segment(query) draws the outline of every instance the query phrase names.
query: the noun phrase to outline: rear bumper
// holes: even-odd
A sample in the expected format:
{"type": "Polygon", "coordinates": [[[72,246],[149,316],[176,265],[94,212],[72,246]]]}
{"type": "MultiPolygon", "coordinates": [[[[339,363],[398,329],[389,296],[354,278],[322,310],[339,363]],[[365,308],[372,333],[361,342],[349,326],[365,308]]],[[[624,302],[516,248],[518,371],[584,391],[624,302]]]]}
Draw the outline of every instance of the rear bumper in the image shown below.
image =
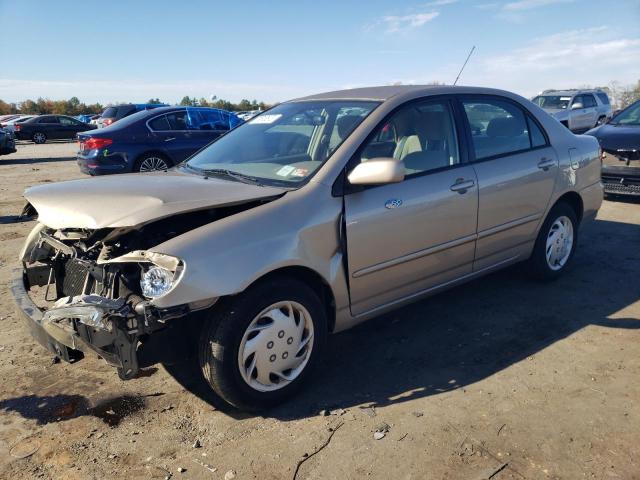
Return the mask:
{"type": "Polygon", "coordinates": [[[131,172],[131,168],[123,154],[116,153],[105,156],[98,152],[94,151],[94,153],[85,154],[81,152],[78,153],[77,158],[77,163],[82,173],[93,175],[100,175],[131,172]]]}

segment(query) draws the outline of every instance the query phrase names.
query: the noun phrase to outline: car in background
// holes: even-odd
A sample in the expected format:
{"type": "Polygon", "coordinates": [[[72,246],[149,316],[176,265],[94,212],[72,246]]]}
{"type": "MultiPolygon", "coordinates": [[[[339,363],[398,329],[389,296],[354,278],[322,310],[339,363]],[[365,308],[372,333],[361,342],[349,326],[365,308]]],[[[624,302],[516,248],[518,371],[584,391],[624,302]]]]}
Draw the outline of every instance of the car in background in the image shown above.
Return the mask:
{"type": "Polygon", "coordinates": [[[105,109],[96,122],[97,127],[100,128],[106,127],[128,116],[143,110],[148,110],[160,107],[167,106],[166,104],[122,104],[120,105],[110,106],[105,109]]]}
{"type": "Polygon", "coordinates": [[[0,155],[10,154],[16,152],[15,144],[15,140],[12,133],[6,130],[7,129],[0,128],[0,155]]]}
{"type": "Polygon", "coordinates": [[[19,117],[11,119],[12,120],[4,121],[0,122],[0,127],[6,130],[11,132],[15,137],[15,126],[17,123],[21,123],[35,117],[35,115],[20,115],[19,117]]]}
{"type": "Polygon", "coordinates": [[[243,122],[233,114],[223,110],[201,107],[173,106],[175,107],[161,107],[136,113],[108,127],[78,135],[79,149],[77,160],[81,171],[91,175],[117,173],[159,171],[165,170],[181,162],[200,149],[243,122]]]}
{"type": "Polygon", "coordinates": [[[583,132],[602,124],[612,117],[612,108],[607,94],[603,90],[595,89],[587,90],[547,90],[535,97],[532,101],[569,129],[576,133],[583,132]]]}
{"type": "Polygon", "coordinates": [[[84,123],[90,124],[93,119],[95,118],[99,118],[99,115],[91,114],[81,114],[83,115],[78,115],[73,118],[75,118],[80,121],[84,123]]]}
{"type": "Polygon", "coordinates": [[[247,121],[259,114],[263,111],[259,109],[258,110],[244,111],[234,112],[238,118],[242,119],[243,121],[247,121]]]}
{"type": "Polygon", "coordinates": [[[585,133],[598,139],[602,152],[602,178],[605,194],[640,196],[640,99],[616,115],[606,124],[593,129],[585,133]]]}
{"type": "Polygon", "coordinates": [[[8,114],[4,115],[1,115],[0,118],[0,124],[4,123],[16,118],[20,117],[20,114],[8,114]]]}
{"type": "Polygon", "coordinates": [[[77,134],[85,131],[95,129],[94,125],[84,123],[72,117],[64,115],[40,115],[27,120],[23,122],[19,122],[14,124],[16,138],[23,140],[31,140],[35,143],[42,144],[49,140],[70,139],[75,139],[77,134]]]}

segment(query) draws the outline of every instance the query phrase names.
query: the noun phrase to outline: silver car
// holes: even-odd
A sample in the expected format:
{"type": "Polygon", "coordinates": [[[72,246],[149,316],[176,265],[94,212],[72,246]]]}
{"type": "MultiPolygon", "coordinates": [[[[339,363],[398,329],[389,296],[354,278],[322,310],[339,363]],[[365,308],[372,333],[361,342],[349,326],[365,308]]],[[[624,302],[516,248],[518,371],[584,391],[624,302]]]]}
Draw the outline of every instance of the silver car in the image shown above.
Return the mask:
{"type": "Polygon", "coordinates": [[[535,97],[532,101],[573,132],[583,132],[607,122],[612,116],[612,108],[607,93],[602,90],[548,90],[535,97]]]}
{"type": "Polygon", "coordinates": [[[27,211],[39,217],[19,256],[22,263],[12,287],[15,299],[35,338],[56,355],[72,362],[93,351],[117,368],[122,379],[133,378],[141,367],[157,362],[186,366],[190,360],[199,363],[204,379],[218,396],[239,409],[259,409],[279,403],[298,389],[320,361],[329,333],[342,331],[370,318],[520,261],[539,279],[553,280],[569,267],[576,249],[579,225],[595,216],[603,197],[597,139],[574,135],[529,100],[508,92],[481,88],[433,86],[388,86],[325,93],[282,103],[241,125],[168,172],[123,175],[42,185],[26,190],[27,211]]]}

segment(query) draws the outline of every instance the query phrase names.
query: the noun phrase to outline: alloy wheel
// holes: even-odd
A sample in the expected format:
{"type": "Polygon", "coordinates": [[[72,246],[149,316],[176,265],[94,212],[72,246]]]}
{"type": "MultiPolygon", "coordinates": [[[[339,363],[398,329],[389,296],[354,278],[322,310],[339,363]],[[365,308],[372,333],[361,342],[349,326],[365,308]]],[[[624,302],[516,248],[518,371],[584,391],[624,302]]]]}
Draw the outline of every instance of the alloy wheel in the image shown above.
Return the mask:
{"type": "Polygon", "coordinates": [[[238,353],[238,365],[241,376],[247,385],[260,392],[273,391],[284,387],[296,379],[302,372],[308,363],[314,343],[314,331],[313,322],[307,309],[299,303],[291,301],[283,301],[271,305],[258,314],[251,322],[244,333],[238,353]]]}
{"type": "Polygon", "coordinates": [[[33,141],[38,144],[41,144],[46,142],[46,136],[42,133],[38,132],[33,135],[33,141]]]}
{"type": "Polygon", "coordinates": [[[548,266],[555,271],[562,269],[567,262],[571,254],[574,240],[574,231],[572,221],[566,216],[560,216],[552,224],[547,236],[545,252],[548,266]]]}
{"type": "Polygon", "coordinates": [[[169,167],[167,163],[163,158],[157,157],[147,157],[141,162],[139,172],[166,171],[169,167]]]}

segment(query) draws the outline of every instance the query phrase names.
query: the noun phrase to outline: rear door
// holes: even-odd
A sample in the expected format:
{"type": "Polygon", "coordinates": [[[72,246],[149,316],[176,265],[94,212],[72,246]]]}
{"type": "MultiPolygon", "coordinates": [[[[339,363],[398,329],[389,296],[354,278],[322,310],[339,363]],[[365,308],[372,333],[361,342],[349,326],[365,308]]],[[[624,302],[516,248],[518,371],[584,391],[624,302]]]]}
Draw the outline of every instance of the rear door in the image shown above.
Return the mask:
{"type": "Polygon", "coordinates": [[[386,156],[392,156],[405,164],[406,176],[404,182],[361,188],[351,187],[344,197],[348,268],[352,314],[359,315],[385,305],[405,299],[471,273],[474,254],[478,201],[477,184],[473,167],[466,163],[458,142],[459,135],[450,98],[407,103],[380,124],[355,155],[347,169],[349,171],[359,163],[368,161],[373,156],[383,155],[379,145],[388,141],[390,128],[394,130],[394,145],[386,150],[386,156]],[[406,142],[410,136],[415,147],[413,152],[405,153],[397,145],[406,142]]]}
{"type": "Polygon", "coordinates": [[[539,123],[519,103],[503,97],[489,95],[465,96],[459,96],[468,122],[467,133],[474,157],[473,166],[477,177],[479,192],[478,217],[478,235],[474,265],[474,272],[521,257],[528,251],[535,239],[537,228],[548,205],[558,172],[558,159],[539,123]]]}

